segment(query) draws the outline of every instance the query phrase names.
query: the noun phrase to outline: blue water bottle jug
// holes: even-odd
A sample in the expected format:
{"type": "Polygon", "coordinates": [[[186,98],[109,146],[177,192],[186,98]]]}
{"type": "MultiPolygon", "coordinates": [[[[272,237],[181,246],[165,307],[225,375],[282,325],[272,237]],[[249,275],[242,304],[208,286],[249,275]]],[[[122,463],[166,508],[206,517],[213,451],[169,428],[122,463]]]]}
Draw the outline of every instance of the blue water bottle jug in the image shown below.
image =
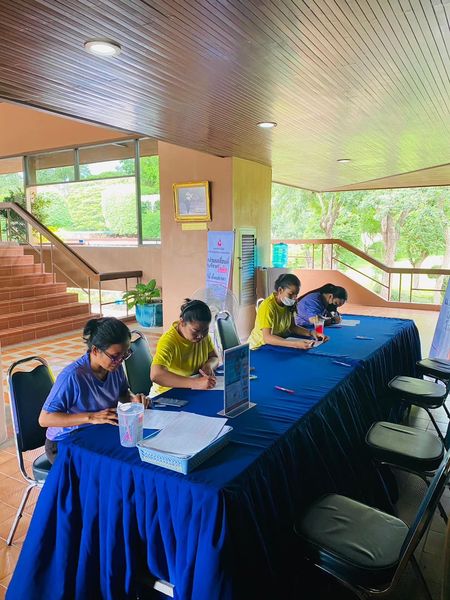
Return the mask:
{"type": "Polygon", "coordinates": [[[288,263],[288,245],[284,243],[278,243],[273,245],[272,258],[272,266],[278,268],[286,268],[288,263]]]}

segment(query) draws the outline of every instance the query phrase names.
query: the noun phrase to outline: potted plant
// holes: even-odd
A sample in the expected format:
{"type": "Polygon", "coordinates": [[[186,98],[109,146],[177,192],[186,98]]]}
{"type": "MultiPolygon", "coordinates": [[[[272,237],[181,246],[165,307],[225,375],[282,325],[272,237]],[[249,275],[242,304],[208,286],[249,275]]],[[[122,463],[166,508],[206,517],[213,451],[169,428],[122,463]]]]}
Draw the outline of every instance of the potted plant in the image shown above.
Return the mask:
{"type": "Polygon", "coordinates": [[[138,283],[134,289],[123,294],[123,300],[126,302],[129,309],[136,307],[136,319],[142,327],[147,327],[162,326],[162,306],[161,291],[156,285],[156,280],[152,279],[147,283],[138,283]]]}

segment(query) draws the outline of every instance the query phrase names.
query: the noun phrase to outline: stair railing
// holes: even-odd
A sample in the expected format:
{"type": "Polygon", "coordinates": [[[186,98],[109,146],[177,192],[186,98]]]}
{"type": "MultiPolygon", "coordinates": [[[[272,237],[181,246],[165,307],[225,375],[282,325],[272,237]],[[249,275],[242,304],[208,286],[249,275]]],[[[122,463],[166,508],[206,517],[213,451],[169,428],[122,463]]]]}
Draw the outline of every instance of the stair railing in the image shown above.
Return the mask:
{"type": "MultiPolygon", "coordinates": [[[[72,282],[76,288],[80,288],[87,296],[90,312],[92,312],[92,291],[97,288],[99,295],[99,312],[103,316],[103,307],[114,302],[102,302],[102,282],[123,279],[125,280],[125,290],[128,291],[128,280],[135,277],[138,283],[142,280],[142,270],[135,270],[115,272],[99,272],[24,208],[14,202],[2,202],[0,206],[0,242],[6,234],[6,241],[10,242],[14,240],[29,247],[38,255],[41,268],[41,273],[45,273],[45,261],[44,250],[50,253],[50,269],[53,283],[56,283],[56,275],[58,271],[65,280],[72,282]],[[54,254],[56,250],[74,267],[86,277],[86,286],[82,285],[56,263],[54,254]],[[33,243],[33,231],[39,235],[39,244],[33,243]]],[[[126,315],[129,316],[128,306],[126,304],[126,315]]]]}
{"type": "Polygon", "coordinates": [[[388,301],[395,302],[404,302],[401,295],[408,297],[406,301],[413,304],[413,292],[431,292],[435,294],[443,294],[445,290],[443,283],[445,277],[450,276],[450,269],[438,268],[416,268],[389,266],[384,264],[358,248],[340,239],[330,238],[322,239],[273,239],[271,244],[283,243],[302,249],[303,253],[293,252],[289,247],[288,258],[288,266],[311,269],[349,270],[375,284],[374,293],[388,301]],[[370,265],[382,272],[381,280],[359,268],[343,257],[339,249],[344,250],[364,261],[366,265],[370,265]],[[442,279],[441,288],[418,288],[415,283],[421,274],[442,279]],[[378,286],[382,293],[377,290],[378,286]]]}

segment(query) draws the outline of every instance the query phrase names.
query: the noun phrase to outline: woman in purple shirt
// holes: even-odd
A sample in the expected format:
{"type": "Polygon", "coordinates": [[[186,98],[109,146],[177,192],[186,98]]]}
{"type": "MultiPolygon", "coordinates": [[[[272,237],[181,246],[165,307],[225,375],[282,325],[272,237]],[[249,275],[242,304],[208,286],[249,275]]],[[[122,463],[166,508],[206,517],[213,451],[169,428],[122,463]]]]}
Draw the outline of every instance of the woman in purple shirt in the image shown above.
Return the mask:
{"type": "Polygon", "coordinates": [[[342,320],[337,309],[345,303],[348,297],[346,289],[342,287],[328,283],[301,296],[298,301],[295,322],[297,326],[307,327],[312,327],[319,316],[325,319],[325,325],[338,323],[342,320]]]}
{"type": "Polygon", "coordinates": [[[128,388],[128,383],[121,363],[131,355],[130,345],[131,333],[127,326],[121,321],[112,317],[89,320],[83,330],[83,338],[87,345],[87,352],[81,357],[62,371],[57,378],[39,416],[39,422],[42,427],[47,427],[45,449],[48,459],[53,463],[57,453],[58,442],[68,436],[72,431],[90,424],[117,424],[116,406],[119,400],[123,402],[134,401],[146,403],[146,399],[143,394],[132,395],[128,388]]]}

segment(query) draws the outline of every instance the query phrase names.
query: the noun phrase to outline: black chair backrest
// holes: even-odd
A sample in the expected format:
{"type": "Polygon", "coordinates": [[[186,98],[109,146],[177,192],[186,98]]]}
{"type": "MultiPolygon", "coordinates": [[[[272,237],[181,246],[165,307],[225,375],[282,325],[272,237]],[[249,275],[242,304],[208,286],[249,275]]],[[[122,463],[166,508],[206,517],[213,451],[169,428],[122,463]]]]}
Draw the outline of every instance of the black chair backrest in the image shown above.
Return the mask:
{"type": "Polygon", "coordinates": [[[447,451],[441,464],[435,474],[426,494],[421,503],[414,521],[411,526],[402,548],[400,561],[392,586],[395,580],[398,580],[404,568],[420,542],[423,535],[429,526],[450,475],[450,451],[447,451]]]}
{"type": "Polygon", "coordinates": [[[20,452],[37,449],[45,444],[46,430],[39,425],[38,418],[47,397],[53,385],[53,378],[46,362],[37,356],[17,361],[10,366],[8,373],[8,377],[13,420],[18,448],[20,452]],[[15,371],[16,367],[30,361],[37,361],[41,363],[31,371],[15,371]]]}
{"type": "Polygon", "coordinates": [[[139,330],[132,330],[132,336],[138,336],[131,341],[131,347],[133,351],[132,355],[123,363],[131,391],[136,394],[139,393],[148,394],[152,383],[150,377],[150,370],[152,362],[152,358],[148,342],[145,336],[139,330]]]}
{"type": "Polygon", "coordinates": [[[220,340],[223,351],[240,345],[240,341],[238,336],[232,316],[227,311],[223,311],[216,316],[216,322],[220,340]]]}

